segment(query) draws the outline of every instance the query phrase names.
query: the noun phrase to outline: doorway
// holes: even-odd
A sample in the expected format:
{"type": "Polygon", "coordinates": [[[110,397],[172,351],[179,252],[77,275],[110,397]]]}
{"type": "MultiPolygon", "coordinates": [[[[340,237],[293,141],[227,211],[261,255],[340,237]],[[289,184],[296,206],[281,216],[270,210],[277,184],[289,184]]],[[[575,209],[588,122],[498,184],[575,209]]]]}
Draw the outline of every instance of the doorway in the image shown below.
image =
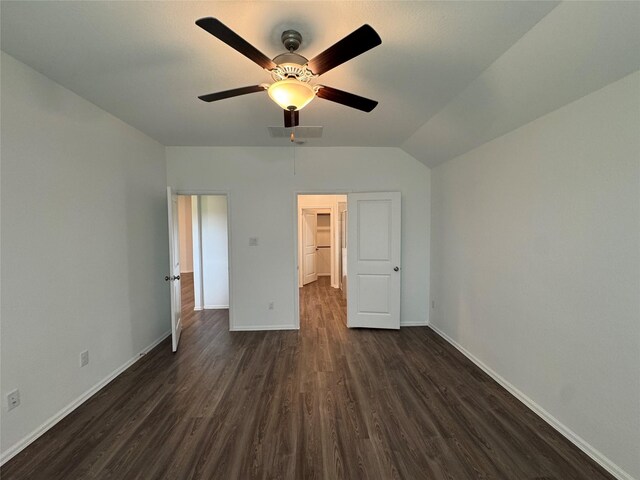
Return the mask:
{"type": "Polygon", "coordinates": [[[346,299],[346,195],[336,194],[308,195],[299,194],[297,198],[298,239],[297,246],[298,265],[299,315],[300,328],[317,327],[328,321],[336,321],[346,327],[346,314],[347,310],[346,299]],[[332,312],[331,318],[321,315],[321,311],[332,312]]]}
{"type": "Polygon", "coordinates": [[[178,223],[180,250],[180,280],[182,325],[185,329],[194,322],[204,322],[212,324],[221,321],[229,325],[229,310],[230,302],[229,285],[228,208],[226,195],[178,195],[178,223]]]}

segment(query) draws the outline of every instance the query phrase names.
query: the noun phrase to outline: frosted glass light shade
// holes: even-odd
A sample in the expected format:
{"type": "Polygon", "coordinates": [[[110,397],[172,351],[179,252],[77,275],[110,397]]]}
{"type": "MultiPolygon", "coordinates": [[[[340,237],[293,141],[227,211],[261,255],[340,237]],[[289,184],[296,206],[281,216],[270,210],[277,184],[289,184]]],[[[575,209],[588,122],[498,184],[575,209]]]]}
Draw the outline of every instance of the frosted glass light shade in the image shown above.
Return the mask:
{"type": "Polygon", "coordinates": [[[285,110],[291,110],[291,106],[295,110],[300,110],[310,102],[315,96],[315,92],[312,86],[306,83],[293,78],[289,78],[273,83],[268,89],[268,94],[272,100],[285,110]]]}

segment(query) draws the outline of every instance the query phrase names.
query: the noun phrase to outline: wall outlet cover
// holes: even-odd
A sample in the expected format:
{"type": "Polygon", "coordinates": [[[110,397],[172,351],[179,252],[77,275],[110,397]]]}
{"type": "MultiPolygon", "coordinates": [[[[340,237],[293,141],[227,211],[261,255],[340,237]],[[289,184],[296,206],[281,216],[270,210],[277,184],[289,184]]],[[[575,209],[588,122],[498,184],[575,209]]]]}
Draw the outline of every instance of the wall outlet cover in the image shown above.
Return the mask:
{"type": "Polygon", "coordinates": [[[20,394],[18,389],[15,389],[7,394],[8,409],[9,411],[19,406],[20,404],[20,394]]]}
{"type": "Polygon", "coordinates": [[[89,354],[88,350],[86,350],[80,353],[80,367],[82,367],[86,366],[89,362],[89,354]]]}

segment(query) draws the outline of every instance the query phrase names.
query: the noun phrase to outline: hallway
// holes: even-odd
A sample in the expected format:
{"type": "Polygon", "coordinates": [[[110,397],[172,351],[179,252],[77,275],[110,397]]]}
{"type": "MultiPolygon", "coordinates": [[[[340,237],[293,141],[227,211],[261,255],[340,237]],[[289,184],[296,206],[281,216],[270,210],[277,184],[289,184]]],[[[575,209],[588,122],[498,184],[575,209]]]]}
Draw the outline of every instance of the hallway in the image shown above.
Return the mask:
{"type": "Polygon", "coordinates": [[[300,326],[301,330],[308,328],[335,328],[339,330],[342,327],[346,326],[346,311],[347,305],[340,289],[330,287],[330,276],[320,276],[317,281],[309,283],[300,289],[300,326]]]}

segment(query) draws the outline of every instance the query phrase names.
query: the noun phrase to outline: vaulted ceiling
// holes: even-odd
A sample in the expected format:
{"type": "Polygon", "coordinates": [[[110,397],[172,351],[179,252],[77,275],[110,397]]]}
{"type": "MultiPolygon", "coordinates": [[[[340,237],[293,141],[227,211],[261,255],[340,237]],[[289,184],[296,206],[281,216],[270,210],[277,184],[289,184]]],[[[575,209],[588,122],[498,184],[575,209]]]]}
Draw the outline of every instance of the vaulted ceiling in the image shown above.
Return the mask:
{"type": "Polygon", "coordinates": [[[197,99],[197,95],[271,81],[268,73],[194,24],[196,19],[207,16],[216,17],[271,58],[284,51],[279,37],[284,29],[298,29],[304,37],[299,52],[309,59],[366,22],[382,36],[382,45],[322,75],[321,83],[380,101],[377,109],[368,114],[317,98],[301,112],[301,125],[324,126],[324,136],[307,142],[315,146],[399,146],[431,167],[511,130],[640,68],[640,2],[574,2],[564,3],[532,1],[483,2],[374,1],[350,2],[268,2],[234,1],[217,2],[59,1],[2,1],[0,47],[9,54],[165,145],[262,146],[285,145],[289,140],[270,138],[267,126],[282,126],[282,111],[263,92],[208,104],[197,99]]]}

